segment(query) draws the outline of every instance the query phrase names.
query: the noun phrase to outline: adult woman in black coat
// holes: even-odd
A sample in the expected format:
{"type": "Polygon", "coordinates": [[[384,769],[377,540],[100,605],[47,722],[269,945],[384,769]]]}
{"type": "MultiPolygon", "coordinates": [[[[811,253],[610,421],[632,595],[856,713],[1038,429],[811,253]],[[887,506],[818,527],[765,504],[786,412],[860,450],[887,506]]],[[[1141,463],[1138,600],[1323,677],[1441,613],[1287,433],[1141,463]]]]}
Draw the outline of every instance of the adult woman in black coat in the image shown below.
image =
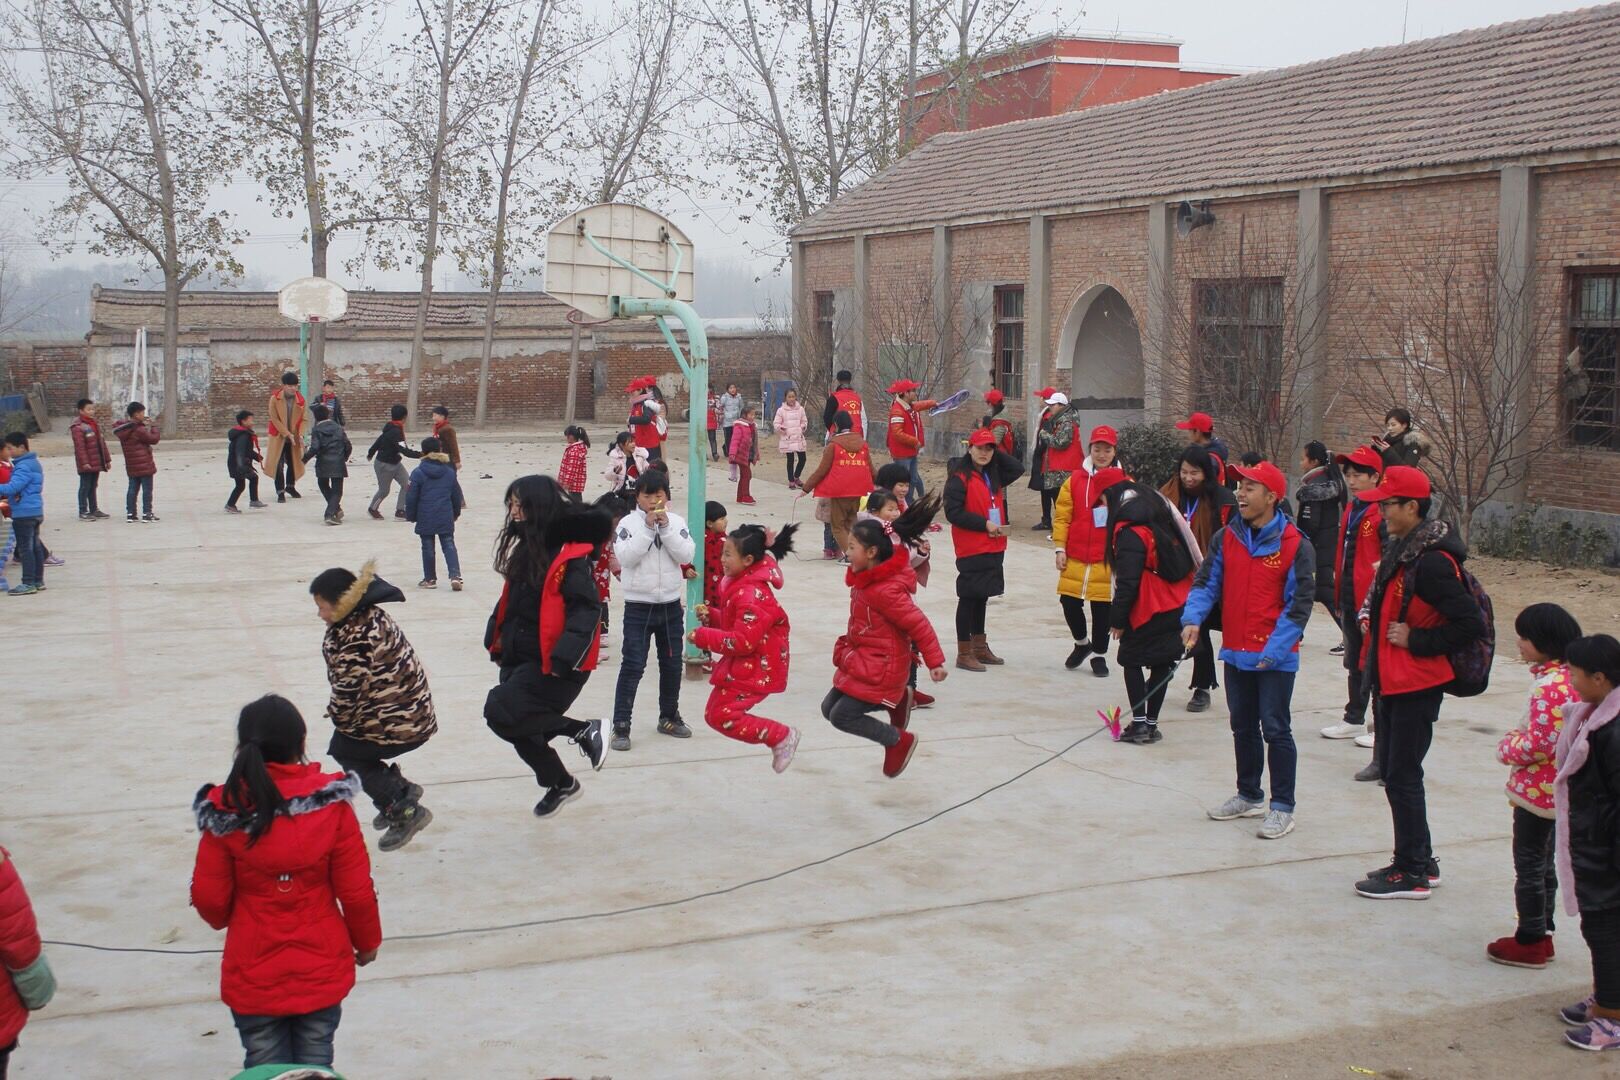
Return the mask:
{"type": "Polygon", "coordinates": [[[948,477],[943,494],[946,517],[951,526],[958,574],[956,623],[958,644],[957,668],[983,672],[986,664],[999,665],[1005,662],[989,649],[985,625],[988,600],[1005,592],[1003,570],[1007,540],[1007,510],[1006,487],[1024,473],[1023,463],[995,447],[995,436],[987,429],[979,429],[970,435],[966,454],[948,463],[948,477]]]}
{"type": "Polygon", "coordinates": [[[1054,429],[1053,424],[1058,415],[1064,411],[1065,405],[1060,403],[1046,404],[1038,421],[1037,436],[1031,451],[1031,464],[1028,483],[1030,489],[1039,493],[1041,501],[1041,515],[1039,521],[1030,528],[1034,531],[1050,531],[1052,527],[1052,512],[1058,493],[1056,488],[1048,489],[1044,481],[1047,444],[1054,429]],[[1043,433],[1049,438],[1042,438],[1043,433]]]}
{"type": "Polygon", "coordinates": [[[1312,441],[1305,445],[1300,465],[1304,472],[1296,496],[1298,511],[1296,526],[1312,543],[1316,558],[1315,597],[1327,610],[1337,624],[1338,616],[1334,607],[1335,557],[1339,525],[1347,495],[1342,475],[1322,442],[1312,441]]]}
{"type": "Polygon", "coordinates": [[[1160,492],[1148,485],[1133,482],[1119,485],[1109,491],[1110,512],[1104,562],[1109,566],[1114,590],[1110,611],[1110,633],[1119,643],[1118,658],[1133,711],[1131,724],[1122,734],[1120,740],[1143,745],[1161,740],[1157,723],[1174,665],[1183,655],[1180,618],[1197,564],[1174,517],[1177,512],[1160,492]]]}

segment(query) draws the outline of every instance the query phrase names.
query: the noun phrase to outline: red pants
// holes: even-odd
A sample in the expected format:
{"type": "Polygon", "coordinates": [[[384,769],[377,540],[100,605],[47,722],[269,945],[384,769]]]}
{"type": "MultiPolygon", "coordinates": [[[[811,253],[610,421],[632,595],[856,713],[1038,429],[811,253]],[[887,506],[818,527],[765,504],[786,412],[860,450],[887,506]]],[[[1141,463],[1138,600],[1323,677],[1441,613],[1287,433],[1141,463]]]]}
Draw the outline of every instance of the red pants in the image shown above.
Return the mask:
{"type": "Polygon", "coordinates": [[[775,721],[751,714],[750,710],[771,695],[726,687],[714,687],[705,709],[705,721],[716,731],[730,738],[747,743],[761,743],[773,748],[789,735],[789,728],[775,721]]]}
{"type": "Polygon", "coordinates": [[[738,473],[737,502],[753,501],[750,490],[752,471],[750,463],[737,463],[738,473]]]}

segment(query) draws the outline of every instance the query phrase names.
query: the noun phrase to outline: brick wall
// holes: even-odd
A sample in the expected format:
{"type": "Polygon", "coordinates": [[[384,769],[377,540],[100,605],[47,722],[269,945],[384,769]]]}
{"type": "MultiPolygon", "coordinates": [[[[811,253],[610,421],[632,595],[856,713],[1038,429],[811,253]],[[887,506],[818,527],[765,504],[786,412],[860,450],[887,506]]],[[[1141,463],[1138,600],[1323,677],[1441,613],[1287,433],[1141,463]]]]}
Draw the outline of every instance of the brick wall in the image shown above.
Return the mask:
{"type": "Polygon", "coordinates": [[[87,346],[82,340],[70,342],[0,342],[0,361],[7,367],[12,385],[20,392],[26,392],[35,381],[44,385],[49,413],[54,416],[70,415],[75,412],[76,402],[87,394],[87,346]]]}

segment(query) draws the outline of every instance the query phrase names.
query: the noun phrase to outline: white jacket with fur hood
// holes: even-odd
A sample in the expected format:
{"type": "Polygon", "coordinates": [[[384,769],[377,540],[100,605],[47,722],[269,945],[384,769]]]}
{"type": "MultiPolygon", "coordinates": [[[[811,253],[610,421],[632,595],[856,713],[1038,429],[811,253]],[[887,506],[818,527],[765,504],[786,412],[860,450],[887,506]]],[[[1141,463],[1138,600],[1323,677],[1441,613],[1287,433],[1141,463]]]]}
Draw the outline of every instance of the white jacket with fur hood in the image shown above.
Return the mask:
{"type": "Polygon", "coordinates": [[[692,562],[695,552],[695,543],[684,520],[677,514],[666,510],[667,524],[657,529],[648,523],[646,514],[639,509],[633,509],[621,519],[612,548],[621,568],[621,579],[625,601],[639,603],[667,603],[681,600],[686,589],[682,567],[692,562]]]}

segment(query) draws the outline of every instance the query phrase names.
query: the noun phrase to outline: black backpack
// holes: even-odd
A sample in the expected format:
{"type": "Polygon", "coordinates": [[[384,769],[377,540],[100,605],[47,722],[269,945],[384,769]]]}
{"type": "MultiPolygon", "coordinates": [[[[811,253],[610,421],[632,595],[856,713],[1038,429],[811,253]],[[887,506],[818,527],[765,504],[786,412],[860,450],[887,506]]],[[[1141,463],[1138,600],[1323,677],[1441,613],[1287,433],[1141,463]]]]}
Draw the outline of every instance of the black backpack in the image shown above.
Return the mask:
{"type": "MultiPolygon", "coordinates": [[[[1454,673],[1454,679],[1443,687],[1446,693],[1459,697],[1473,697],[1484,693],[1488,687],[1495,649],[1494,609],[1491,599],[1475,576],[1448,554],[1460,580],[1481,611],[1485,628],[1482,636],[1446,655],[1454,673]]],[[[1414,594],[1416,560],[1408,570],[1398,622],[1406,622],[1411,599],[1414,594]]]]}

